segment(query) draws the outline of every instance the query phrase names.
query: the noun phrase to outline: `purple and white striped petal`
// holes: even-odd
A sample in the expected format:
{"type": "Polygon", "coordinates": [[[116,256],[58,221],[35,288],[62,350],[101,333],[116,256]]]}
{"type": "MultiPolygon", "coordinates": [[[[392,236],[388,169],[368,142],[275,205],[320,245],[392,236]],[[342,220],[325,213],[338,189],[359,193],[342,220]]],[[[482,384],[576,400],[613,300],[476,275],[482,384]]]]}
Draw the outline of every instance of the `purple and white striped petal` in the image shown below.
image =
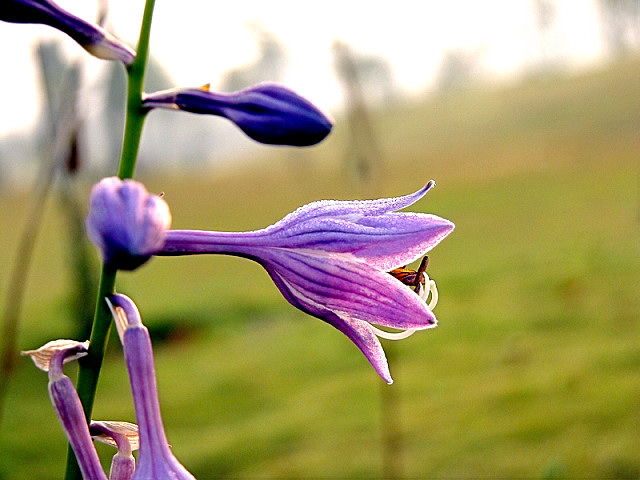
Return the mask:
{"type": "MultiPolygon", "coordinates": [[[[206,244],[212,243],[214,232],[172,231],[168,235],[162,254],[178,254],[189,249],[192,253],[202,248],[201,253],[225,253],[234,254],[234,250],[247,246],[249,251],[261,247],[304,250],[327,254],[349,254],[376,268],[386,271],[411,263],[429,251],[453,230],[454,225],[449,221],[434,215],[418,213],[395,212],[395,209],[406,207],[418,200],[435,184],[432,180],[422,189],[410,195],[379,200],[346,202],[342,201],[326,201],[314,202],[298,209],[270,227],[253,232],[231,233],[218,232],[217,246],[229,245],[229,252],[208,252],[206,244]],[[179,240],[185,236],[185,245],[179,240]]],[[[240,253],[248,256],[245,248],[240,253]]]]}
{"type": "Polygon", "coordinates": [[[299,257],[296,262],[290,257],[286,262],[264,262],[263,265],[285,298],[297,308],[330,324],[346,335],[362,352],[381,377],[389,384],[393,382],[383,348],[371,323],[399,329],[418,330],[436,327],[436,318],[423,300],[410,289],[386,273],[362,264],[341,261],[332,257],[328,259],[320,257],[299,257]]]}
{"type": "Polygon", "coordinates": [[[313,202],[299,208],[271,226],[267,228],[269,230],[297,223],[319,217],[331,217],[351,215],[361,216],[362,215],[379,215],[397,211],[412,205],[425,196],[428,191],[435,186],[435,181],[431,180],[426,185],[416,192],[407,195],[380,199],[343,201],[344,200],[321,200],[313,202]]]}
{"type": "Polygon", "coordinates": [[[289,251],[284,254],[279,252],[266,254],[260,260],[272,277],[277,277],[307,313],[322,318],[321,313],[327,310],[334,312],[339,318],[356,320],[398,329],[425,329],[436,325],[436,318],[422,299],[412,290],[387,273],[358,261],[352,261],[336,256],[320,256],[310,255],[296,251],[289,251]]]}

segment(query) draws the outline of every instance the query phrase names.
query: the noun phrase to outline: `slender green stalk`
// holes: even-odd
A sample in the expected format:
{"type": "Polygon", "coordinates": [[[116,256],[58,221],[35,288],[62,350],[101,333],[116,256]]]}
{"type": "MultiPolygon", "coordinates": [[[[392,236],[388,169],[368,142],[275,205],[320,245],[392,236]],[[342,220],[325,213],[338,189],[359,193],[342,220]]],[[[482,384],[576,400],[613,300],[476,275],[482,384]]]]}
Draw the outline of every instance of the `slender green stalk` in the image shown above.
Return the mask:
{"type": "MultiPolygon", "coordinates": [[[[134,173],[146,113],[142,106],[143,87],[148,55],[149,38],[155,0],[146,0],[136,58],[127,71],[128,77],[127,104],[125,130],[118,174],[120,178],[132,178],[134,173]]],[[[104,264],[99,286],[88,355],[80,360],[77,386],[77,390],[88,422],[90,421],[100,372],[102,365],[111,327],[111,314],[104,299],[115,291],[116,270],[104,264]]],[[[69,446],[67,459],[66,480],[81,480],[81,475],[74,453],[69,446]]]]}
{"type": "Polygon", "coordinates": [[[124,140],[118,174],[119,178],[133,178],[139,148],[142,129],[146,113],[142,106],[142,99],[145,75],[148,56],[148,50],[152,16],[155,0],[147,0],[146,2],[136,58],[128,71],[127,109],[124,140]]]}
{"type": "Polygon", "coordinates": [[[90,339],[90,348],[87,356],[81,359],[78,377],[77,392],[83,406],[88,421],[90,419],[99,375],[111,327],[111,313],[104,298],[113,294],[115,290],[116,269],[104,264],[99,285],[93,326],[90,339]]]}

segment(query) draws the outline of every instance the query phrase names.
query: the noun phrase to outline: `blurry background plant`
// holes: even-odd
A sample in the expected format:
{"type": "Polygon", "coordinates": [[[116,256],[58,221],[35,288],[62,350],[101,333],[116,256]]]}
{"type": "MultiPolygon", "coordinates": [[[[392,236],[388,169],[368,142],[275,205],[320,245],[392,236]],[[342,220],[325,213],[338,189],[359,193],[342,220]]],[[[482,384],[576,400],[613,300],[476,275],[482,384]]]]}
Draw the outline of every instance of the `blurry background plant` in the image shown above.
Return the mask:
{"type": "MultiPolygon", "coordinates": [[[[405,340],[394,368],[398,432],[387,436],[395,465],[384,477],[591,477],[630,478],[639,477],[640,378],[638,281],[640,277],[638,169],[640,114],[637,1],[558,2],[542,0],[483,4],[451,2],[460,15],[448,16],[444,2],[425,3],[424,12],[402,2],[391,9],[352,2],[322,6],[334,16],[327,24],[317,11],[312,22],[287,31],[277,18],[300,7],[288,2],[269,3],[270,14],[255,4],[214,5],[237,30],[222,43],[211,29],[191,27],[180,33],[194,51],[175,53],[168,47],[185,21],[175,9],[159,3],[152,37],[159,81],[150,90],[215,81],[217,68],[258,66],[262,46],[254,48],[235,8],[242,10],[279,44],[282,79],[316,100],[309,76],[316,77],[336,118],[336,132],[323,144],[304,152],[253,147],[219,120],[172,114],[173,135],[162,134],[163,111],[148,122],[140,167],[149,189],[165,192],[179,229],[198,224],[217,230],[261,228],[298,206],[319,198],[344,198],[399,194],[435,177],[439,185],[424,208],[457,222],[456,235],[431,255],[429,270],[442,294],[438,309],[439,327],[426,335],[405,340]],[[329,76],[331,37],[313,45],[314,26],[340,37],[356,56],[381,58],[391,67],[395,103],[376,99],[375,86],[364,80],[366,107],[380,157],[380,182],[362,187],[343,174],[343,162],[350,142],[336,80],[329,76]],[[209,69],[187,72],[181,58],[197,59],[209,69]],[[496,58],[512,59],[512,71],[498,70],[496,58]],[[491,19],[503,19],[515,29],[503,30],[491,19]],[[300,61],[301,52],[315,61],[315,69],[300,61]],[[195,41],[196,33],[207,30],[207,43],[195,41]],[[300,63],[309,75],[291,71],[300,63]],[[193,209],[195,195],[206,207],[193,209]]],[[[189,262],[182,272],[161,258],[132,275],[122,275],[122,289],[137,301],[156,340],[166,341],[156,354],[165,423],[178,456],[198,476],[379,476],[383,470],[380,437],[379,381],[347,342],[319,323],[291,311],[260,268],[238,259],[214,258],[189,262]],[[267,366],[256,377],[256,365],[267,366]]],[[[0,52],[3,64],[16,66],[2,81],[23,103],[16,111],[7,105],[2,116],[6,128],[0,144],[0,235],[1,307],[5,309],[10,265],[29,195],[23,188],[40,159],[24,148],[29,143],[24,112],[34,112],[29,75],[9,54],[29,56],[17,26],[3,24],[0,33],[13,48],[0,52]]],[[[41,425],[57,425],[45,394],[42,376],[26,363],[20,365],[6,404],[12,410],[0,433],[0,474],[6,478],[33,478],[61,470],[65,437],[54,428],[43,438],[41,425]],[[34,443],[42,446],[36,459],[31,452],[34,443]]],[[[19,346],[26,349],[77,330],[67,303],[74,275],[66,266],[62,209],[48,209],[35,253],[19,346]]],[[[117,153],[99,154],[108,143],[97,134],[117,124],[93,115],[123,103],[102,100],[97,82],[106,77],[89,58],[80,104],[87,139],[81,199],[92,181],[112,171],[117,153]]],[[[97,408],[102,418],[123,418],[132,408],[119,400],[128,392],[122,361],[115,355],[104,373],[97,408]]],[[[135,38],[118,10],[135,19],[139,2],[113,2],[115,27],[126,38],[135,38]]]]}

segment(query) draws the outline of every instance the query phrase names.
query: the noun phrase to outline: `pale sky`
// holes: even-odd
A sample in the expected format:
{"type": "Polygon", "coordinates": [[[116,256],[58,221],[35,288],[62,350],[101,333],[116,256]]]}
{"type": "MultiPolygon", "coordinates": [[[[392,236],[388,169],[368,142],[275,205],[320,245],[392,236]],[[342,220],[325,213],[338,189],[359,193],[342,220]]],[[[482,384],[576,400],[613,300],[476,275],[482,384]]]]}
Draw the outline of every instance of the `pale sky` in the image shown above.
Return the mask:
{"type": "MultiPolygon", "coordinates": [[[[484,73],[488,76],[509,77],[534,63],[539,57],[539,39],[533,13],[533,0],[475,0],[423,1],[327,0],[320,2],[285,0],[236,0],[223,2],[211,0],[157,0],[151,38],[150,49],[174,77],[177,86],[197,86],[210,82],[214,85],[225,70],[251,62],[256,54],[253,37],[247,25],[257,21],[286,45],[289,62],[287,84],[328,110],[334,108],[340,97],[339,86],[332,75],[330,47],[333,39],[340,38],[361,53],[386,57],[392,66],[397,82],[408,91],[416,92],[429,88],[446,48],[464,48],[482,56],[484,73]]],[[[50,27],[0,23],[0,60],[3,66],[0,81],[4,98],[0,118],[0,133],[27,128],[33,120],[38,104],[37,78],[32,59],[36,41],[42,37],[62,39],[71,57],[86,55],[73,41],[50,27]]],[[[569,66],[587,65],[598,60],[602,52],[597,14],[593,0],[559,0],[556,4],[556,24],[547,37],[552,57],[569,66]]],[[[111,31],[131,45],[135,47],[144,0],[110,0],[111,31]]],[[[58,0],[59,4],[80,17],[90,20],[95,16],[95,2],[88,0],[58,0]]],[[[95,71],[102,61],[90,59],[88,71],[95,71]]]]}

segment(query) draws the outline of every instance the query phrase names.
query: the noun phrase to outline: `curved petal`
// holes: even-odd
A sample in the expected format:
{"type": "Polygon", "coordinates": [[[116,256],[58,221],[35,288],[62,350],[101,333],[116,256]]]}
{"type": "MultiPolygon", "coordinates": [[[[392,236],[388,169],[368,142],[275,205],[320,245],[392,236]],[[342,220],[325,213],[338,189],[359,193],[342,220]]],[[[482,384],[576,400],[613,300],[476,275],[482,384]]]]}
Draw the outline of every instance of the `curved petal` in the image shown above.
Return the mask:
{"type": "Polygon", "coordinates": [[[418,213],[389,213],[384,215],[368,216],[361,216],[357,218],[333,217],[324,217],[310,220],[264,237],[257,235],[251,239],[265,246],[317,251],[331,253],[350,253],[374,267],[387,271],[409,263],[422,256],[434,247],[454,229],[453,223],[434,215],[418,213]]]}
{"type": "Polygon", "coordinates": [[[378,337],[374,334],[368,323],[359,320],[342,317],[321,305],[312,302],[308,299],[300,298],[293,286],[287,282],[277,268],[265,263],[265,268],[282,294],[292,305],[309,314],[326,322],[347,336],[361,351],[379,375],[389,384],[393,383],[390,373],[386,356],[378,337]]]}
{"type": "Polygon", "coordinates": [[[382,379],[388,384],[392,384],[393,380],[390,373],[386,355],[378,338],[373,332],[370,326],[365,322],[341,317],[331,312],[327,312],[322,319],[346,335],[361,351],[382,379]]]}
{"type": "Polygon", "coordinates": [[[424,329],[436,326],[436,318],[422,299],[409,288],[390,275],[352,258],[341,256],[318,256],[291,251],[266,259],[268,254],[261,256],[262,262],[269,273],[279,278],[279,288],[284,283],[289,294],[286,298],[295,306],[321,319],[324,311],[330,311],[342,318],[347,318],[399,329],[424,329]]]}
{"type": "Polygon", "coordinates": [[[371,200],[346,201],[334,200],[323,200],[312,202],[299,208],[265,230],[272,233],[283,228],[289,228],[294,224],[320,217],[337,216],[346,216],[353,215],[362,216],[379,215],[399,210],[407,207],[415,203],[423,197],[435,185],[435,181],[431,180],[422,188],[414,193],[403,196],[371,200]]]}

